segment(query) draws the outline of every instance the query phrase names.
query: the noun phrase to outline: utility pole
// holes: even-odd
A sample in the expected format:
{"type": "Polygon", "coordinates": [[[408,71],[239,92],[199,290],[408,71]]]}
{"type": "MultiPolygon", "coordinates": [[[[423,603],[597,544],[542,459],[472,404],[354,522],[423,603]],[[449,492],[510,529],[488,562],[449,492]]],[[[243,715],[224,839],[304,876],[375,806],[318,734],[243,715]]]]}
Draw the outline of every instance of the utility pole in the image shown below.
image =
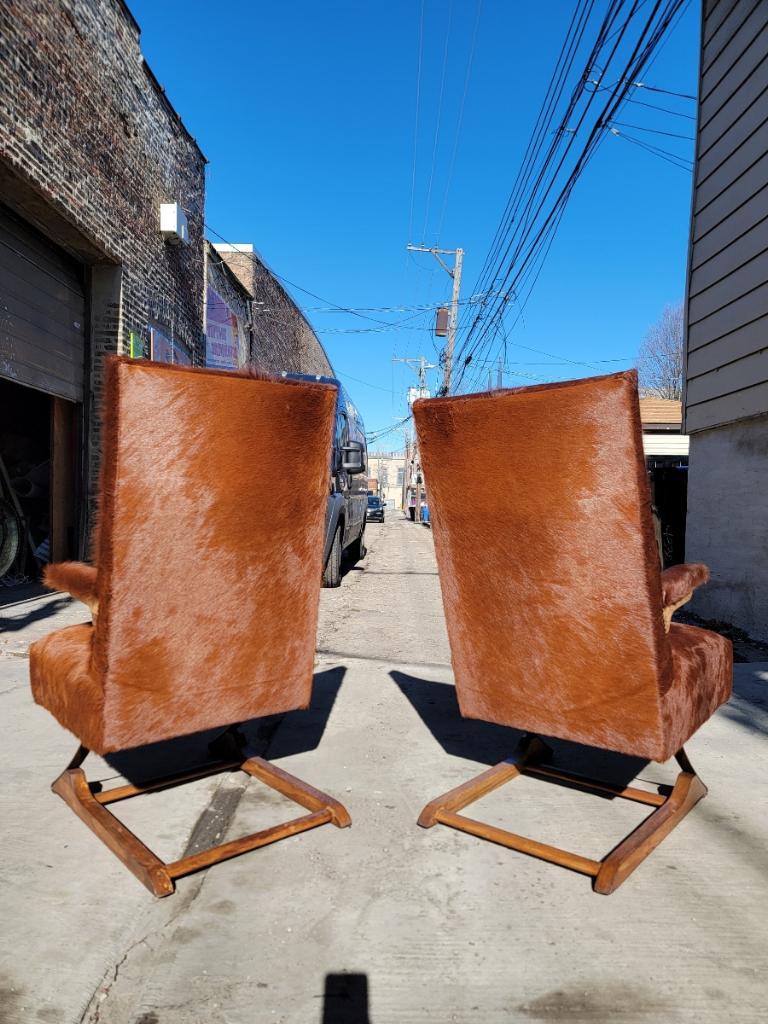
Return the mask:
{"type": "MultiPolygon", "coordinates": [[[[421,468],[418,457],[418,449],[415,431],[410,442],[406,438],[406,466],[407,476],[404,472],[404,482],[407,478],[410,482],[404,489],[404,497],[406,497],[410,486],[415,490],[415,507],[414,522],[421,522],[421,511],[420,504],[422,480],[421,468]]],[[[426,386],[426,370],[436,368],[434,364],[428,363],[424,355],[414,358],[393,357],[393,361],[401,362],[411,366],[417,374],[419,382],[418,388],[410,388],[408,394],[409,407],[416,398],[428,397],[429,392],[426,386]],[[411,393],[417,391],[416,396],[411,393]]]]}
{"type": "Polygon", "coordinates": [[[402,362],[414,368],[419,380],[419,397],[427,397],[426,376],[426,370],[436,368],[435,364],[428,363],[426,357],[422,355],[418,357],[405,358],[399,357],[393,357],[393,361],[402,362]]]}
{"type": "Polygon", "coordinates": [[[411,447],[410,436],[408,432],[404,430],[405,457],[403,473],[401,504],[404,513],[407,508],[407,493],[408,487],[411,447]]]}
{"type": "Polygon", "coordinates": [[[464,250],[460,248],[452,250],[408,244],[406,248],[410,251],[427,252],[432,254],[452,279],[453,285],[447,340],[444,355],[443,383],[441,390],[441,394],[448,394],[450,389],[453,359],[458,319],[458,311],[464,250]],[[454,268],[449,267],[440,255],[454,255],[454,268]]]}
{"type": "Polygon", "coordinates": [[[407,426],[401,426],[396,430],[403,435],[404,443],[404,464],[401,485],[401,506],[404,511],[406,510],[407,491],[409,483],[409,470],[412,446],[411,433],[407,426]]]}

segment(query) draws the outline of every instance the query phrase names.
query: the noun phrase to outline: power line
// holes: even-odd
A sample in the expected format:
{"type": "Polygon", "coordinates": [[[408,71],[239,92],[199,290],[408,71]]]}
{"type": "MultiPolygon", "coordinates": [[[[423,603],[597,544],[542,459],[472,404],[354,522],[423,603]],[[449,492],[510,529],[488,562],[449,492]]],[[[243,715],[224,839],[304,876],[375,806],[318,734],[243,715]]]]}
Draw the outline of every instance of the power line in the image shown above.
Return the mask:
{"type": "MultiPolygon", "coordinates": [[[[592,9],[592,4],[580,3],[574,11],[550,79],[520,166],[490,248],[477,279],[475,291],[486,290],[483,284],[489,280],[489,272],[501,249],[505,234],[515,219],[515,214],[521,196],[526,188],[545,138],[555,110],[561,98],[567,76],[571,68],[592,9]]],[[[560,142],[557,135],[554,142],[560,142]]]]}
{"type": "Polygon", "coordinates": [[[611,127],[611,133],[616,137],[621,138],[636,145],[650,153],[657,156],[687,172],[693,171],[693,163],[671,152],[652,145],[611,127]]]}
{"type": "MultiPolygon", "coordinates": [[[[512,361],[504,361],[503,368],[519,365],[532,366],[544,366],[542,367],[573,365],[573,360],[565,360],[557,362],[539,362],[510,360],[512,361]]],[[[624,363],[633,361],[635,357],[632,356],[623,358],[619,357],[604,359],[594,359],[590,363],[578,364],[592,367],[595,364],[624,363]]],[[[496,360],[484,360],[480,361],[474,361],[475,366],[479,363],[484,366],[494,366],[498,365],[496,360]]],[[[515,347],[523,347],[514,342],[508,343],[515,347]]]]}
{"type": "MultiPolygon", "coordinates": [[[[590,148],[596,133],[596,126],[592,128],[586,146],[583,151],[551,210],[528,248],[515,276],[510,280],[513,268],[517,265],[529,237],[541,215],[548,196],[556,182],[567,157],[595,99],[596,92],[589,91],[587,101],[573,129],[569,127],[570,118],[589,81],[589,73],[607,40],[624,1],[612,3],[603,20],[581,76],[578,81],[549,151],[536,180],[529,192],[527,201],[517,227],[509,235],[506,247],[500,258],[499,269],[492,279],[497,280],[503,264],[508,261],[506,273],[500,287],[503,297],[496,305],[487,325],[482,329],[469,351],[470,358],[485,340],[485,348],[492,343],[493,338],[490,333],[499,317],[503,315],[509,299],[515,297],[517,285],[530,260],[537,252],[537,246],[543,245],[551,229],[550,224],[558,225],[561,215],[560,206],[565,204],[580,173],[591,155],[590,148]],[[563,152],[542,194],[536,199],[560,143],[565,136],[566,140],[563,152]]],[[[637,9],[636,0],[629,15],[621,25],[618,33],[614,32],[611,37],[616,39],[605,64],[609,67],[637,9]]],[[[470,332],[464,343],[465,348],[481,321],[483,315],[482,310],[475,318],[470,332]]],[[[598,126],[610,107],[616,88],[596,123],[598,126]]],[[[653,14],[660,4],[658,0],[653,14]]],[[[633,54],[637,52],[638,43],[633,54]]]]}
{"type": "MultiPolygon", "coordinates": [[[[376,307],[346,307],[345,311],[368,312],[391,312],[432,311],[446,307],[446,302],[415,305],[386,306],[376,307]]],[[[323,307],[304,307],[301,311],[305,313],[330,312],[338,312],[340,307],[330,306],[323,307]]],[[[472,295],[467,298],[458,300],[460,305],[479,304],[486,300],[487,296],[483,295],[472,295]]]]}
{"type": "Polygon", "coordinates": [[[352,375],[335,370],[334,372],[336,375],[374,389],[382,391],[394,397],[392,389],[383,387],[353,376],[352,375]]]}
{"type": "MultiPolygon", "coordinates": [[[[532,175],[549,128],[583,37],[593,5],[575,10],[543,103],[531,138],[503,217],[475,288],[476,292],[483,282],[496,280],[501,270],[501,266],[509,251],[510,243],[499,261],[505,237],[515,238],[509,233],[516,222],[524,227],[529,221],[532,202],[563,140],[567,138],[566,154],[573,142],[574,134],[567,131],[571,115],[587,84],[589,71],[594,64],[608,31],[616,17],[623,1],[617,4],[614,0],[605,16],[597,39],[588,58],[586,66],[576,85],[558,128],[550,133],[551,139],[548,151],[541,165],[535,183],[530,187],[532,175]],[[527,191],[531,196],[521,214],[521,203],[527,191]],[[490,270],[495,260],[499,260],[496,270],[490,270]]],[[[478,324],[483,316],[475,316],[474,326],[478,324]]]]}
{"type": "Polygon", "coordinates": [[[401,429],[411,421],[413,415],[409,415],[389,426],[366,432],[366,438],[371,443],[379,440],[388,434],[401,429]]]}
{"type": "MultiPolygon", "coordinates": [[[[335,335],[348,334],[382,334],[405,331],[415,331],[433,333],[435,329],[431,326],[421,326],[417,325],[405,326],[401,324],[395,324],[387,327],[365,328],[327,328],[329,329],[315,328],[316,332],[324,335],[331,334],[335,335]]],[[[457,330],[467,330],[469,327],[457,328],[457,330]]]]}
{"type": "Polygon", "coordinates": [[[439,247],[447,206],[448,198],[452,182],[463,122],[465,105],[469,87],[478,31],[482,9],[483,0],[477,0],[476,12],[465,76],[462,96],[459,107],[455,137],[449,165],[439,223],[436,235],[435,245],[439,247]]]}
{"type": "Polygon", "coordinates": [[[414,124],[413,161],[412,169],[411,192],[408,237],[411,237],[413,222],[418,145],[418,138],[421,84],[423,52],[423,39],[425,4],[425,0],[422,0],[421,5],[419,36],[419,44],[416,89],[416,104],[414,124]]]}
{"type": "Polygon", "coordinates": [[[664,112],[674,116],[695,121],[696,121],[695,115],[688,114],[671,109],[671,108],[649,103],[629,97],[627,101],[637,106],[641,106],[655,110],[664,112]]]}
{"type": "Polygon", "coordinates": [[[441,78],[431,166],[425,209],[424,222],[422,233],[422,242],[425,240],[431,202],[431,198],[442,114],[444,91],[453,8],[453,0],[449,0],[448,12],[441,78]]]}
{"type": "MultiPolygon", "coordinates": [[[[490,303],[475,316],[471,329],[464,340],[461,352],[466,368],[481,349],[488,350],[499,332],[499,325],[509,307],[510,299],[515,300],[528,271],[538,262],[539,271],[576,182],[594,154],[609,124],[626,101],[630,89],[635,86],[642,68],[647,65],[672,21],[678,14],[685,0],[670,0],[662,7],[662,0],[657,0],[635,42],[630,55],[599,116],[593,119],[586,141],[557,197],[546,212],[545,205],[575,138],[585,119],[596,92],[591,92],[574,130],[570,132],[563,154],[535,208],[531,209],[541,178],[534,185],[528,200],[528,210],[508,241],[502,261],[508,264],[500,284],[496,273],[493,278],[495,286],[501,293],[501,298],[490,303]]],[[[576,88],[574,95],[578,95],[589,78],[589,67],[593,65],[612,26],[605,17],[586,70],[576,88]]],[[[638,10],[636,1],[623,22],[605,66],[610,67],[619,44],[638,10]]],[[[607,12],[615,17],[623,3],[607,12]]],[[[567,122],[560,121],[564,130],[569,127],[567,122]]]]}
{"type": "Polygon", "coordinates": [[[644,89],[651,92],[663,94],[696,102],[698,96],[678,92],[658,87],[651,86],[645,83],[637,81],[632,81],[631,85],[636,88],[640,89],[644,89]]]}
{"type": "Polygon", "coordinates": [[[613,121],[608,127],[615,125],[642,131],[674,138],[682,139],[691,142],[695,142],[695,137],[661,130],[623,122],[619,121],[613,121]]]}
{"type": "MultiPolygon", "coordinates": [[[[289,286],[311,297],[332,307],[336,310],[349,313],[358,317],[388,326],[387,322],[366,315],[353,308],[339,305],[293,282],[269,268],[269,272],[276,278],[289,286]]],[[[264,266],[263,260],[257,258],[255,254],[238,250],[238,255],[246,257],[255,265],[264,266]]],[[[226,245],[233,246],[226,238],[205,222],[205,228],[226,245]]]]}

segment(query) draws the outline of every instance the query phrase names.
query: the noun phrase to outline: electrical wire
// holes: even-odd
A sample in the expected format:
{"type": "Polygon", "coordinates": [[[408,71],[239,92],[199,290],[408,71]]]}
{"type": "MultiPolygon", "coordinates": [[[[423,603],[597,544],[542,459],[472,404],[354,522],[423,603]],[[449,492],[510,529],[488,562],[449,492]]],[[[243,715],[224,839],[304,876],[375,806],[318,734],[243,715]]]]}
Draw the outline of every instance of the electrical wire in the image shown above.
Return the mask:
{"type": "Polygon", "coordinates": [[[644,89],[651,92],[663,94],[696,102],[698,96],[678,92],[658,87],[651,86],[643,82],[635,81],[630,84],[637,89],[644,89]]]}
{"type": "Polygon", "coordinates": [[[411,413],[399,421],[389,426],[366,432],[366,438],[370,444],[393,432],[401,429],[410,422],[412,418],[411,413]]]}
{"type": "MultiPolygon", "coordinates": [[[[390,326],[387,322],[371,317],[359,312],[355,308],[339,305],[293,282],[269,268],[271,275],[290,287],[332,307],[338,311],[345,312],[373,322],[390,326]]],[[[264,262],[253,253],[239,251],[239,255],[246,257],[256,266],[265,266],[264,262]]],[[[233,244],[211,226],[205,222],[205,228],[223,243],[232,246],[233,244]]]]}
{"type": "MultiPolygon", "coordinates": [[[[606,36],[622,5],[622,3],[612,3],[604,18],[600,32],[589,56],[586,67],[571,95],[570,101],[557,129],[550,132],[551,138],[549,149],[541,164],[536,182],[531,186],[531,177],[539,159],[539,154],[565,85],[566,77],[572,67],[593,6],[576,10],[561,50],[561,64],[559,77],[553,73],[548,91],[549,103],[546,96],[540,112],[540,117],[529,144],[507,207],[475,288],[477,291],[481,281],[496,281],[503,263],[497,262],[495,270],[488,270],[499,258],[505,235],[510,238],[509,231],[516,221],[524,227],[530,214],[530,200],[521,218],[520,211],[522,198],[528,190],[533,198],[548,170],[559,147],[568,134],[569,119],[588,81],[588,71],[593,65],[606,36]]],[[[483,318],[476,315],[474,326],[483,318]]]]}
{"type": "Polygon", "coordinates": [[[370,388],[382,391],[394,397],[393,390],[364,380],[343,372],[336,370],[333,371],[337,376],[354,381],[359,384],[361,384],[370,388]]]}
{"type": "MultiPolygon", "coordinates": [[[[556,202],[531,244],[515,278],[510,281],[513,268],[518,265],[519,258],[554,186],[579,130],[584,122],[595,99],[596,93],[591,91],[577,121],[575,129],[570,131],[562,154],[542,194],[538,194],[547,174],[549,164],[554,158],[558,144],[565,134],[571,115],[589,80],[589,70],[595,63],[623,4],[623,0],[618,3],[612,3],[604,18],[584,70],[572,94],[571,101],[562,119],[553,144],[534,184],[531,188],[517,228],[512,231],[500,259],[499,268],[506,263],[507,270],[499,288],[504,297],[496,303],[493,314],[469,352],[472,357],[480,345],[493,343],[492,331],[496,330],[498,318],[511,298],[515,298],[517,285],[537,245],[542,242],[552,220],[557,216],[559,204],[567,200],[577,177],[586,159],[586,150],[582,151],[582,155],[556,202]]],[[[609,66],[620,45],[638,6],[637,0],[617,33],[611,34],[615,41],[606,62],[609,66]]],[[[465,346],[482,319],[482,310],[475,318],[465,346]]],[[[588,148],[596,134],[594,126],[587,142],[588,148]]],[[[610,98],[600,117],[604,117],[611,103],[610,98]]],[[[661,0],[657,0],[653,14],[657,9],[661,0]]]]}
{"type": "Polygon", "coordinates": [[[479,26],[482,10],[483,0],[477,0],[477,6],[464,81],[463,90],[458,113],[456,131],[446,181],[440,217],[437,230],[435,245],[439,247],[447,207],[448,199],[452,182],[463,123],[465,106],[469,88],[479,26]]]}
{"type": "Polygon", "coordinates": [[[533,168],[536,164],[543,141],[552,122],[553,113],[559,103],[567,76],[571,68],[592,9],[592,4],[581,3],[575,8],[551,76],[530,137],[503,213],[487,255],[479,273],[474,291],[488,290],[480,283],[493,279],[489,275],[503,244],[503,239],[514,219],[519,198],[526,188],[533,168]]]}
{"type": "MultiPolygon", "coordinates": [[[[482,349],[488,349],[499,332],[499,323],[518,291],[530,266],[547,253],[552,241],[552,227],[557,225],[578,178],[590,161],[605,132],[605,128],[625,103],[630,90],[635,87],[641,70],[648,65],[671,23],[679,14],[685,0],[668,0],[660,14],[661,0],[657,0],[636,41],[622,73],[618,78],[599,117],[594,119],[586,141],[565,183],[547,214],[545,203],[574,138],[568,141],[555,173],[550,176],[549,183],[531,213],[522,219],[522,228],[508,240],[503,260],[508,267],[499,285],[497,275],[493,279],[503,296],[478,313],[458,355],[458,362],[464,361],[456,386],[460,386],[466,368],[482,349]]],[[[636,2],[624,21],[616,42],[604,66],[609,67],[620,42],[638,9],[636,2]]],[[[604,19],[593,54],[599,53],[612,26],[604,19]]],[[[576,130],[584,123],[587,112],[583,110],[576,130]]],[[[588,68],[582,78],[582,85],[589,80],[588,68]]],[[[586,108],[591,104],[594,94],[590,93],[586,108]]],[[[588,67],[594,65],[596,57],[592,56],[588,67]]],[[[609,13],[617,14],[620,6],[609,13]]]]}
{"type": "Polygon", "coordinates": [[[435,168],[441,123],[444,93],[452,18],[453,8],[453,0],[449,0],[444,51],[435,130],[431,167],[428,186],[425,208],[424,223],[422,231],[422,245],[426,238],[435,168]]]}
{"type": "Polygon", "coordinates": [[[634,105],[641,106],[655,110],[664,112],[674,116],[691,120],[696,121],[696,116],[677,111],[675,111],[671,108],[649,103],[629,97],[628,96],[628,101],[634,105]]]}
{"type": "Polygon", "coordinates": [[[422,73],[425,0],[421,0],[421,8],[419,34],[419,45],[417,71],[416,96],[414,127],[413,157],[409,222],[408,229],[408,240],[412,235],[417,164],[420,103],[421,81],[422,73]]]}
{"type": "Polygon", "coordinates": [[[695,142],[695,137],[637,125],[620,121],[613,121],[607,126],[610,127],[616,125],[646,132],[684,140],[692,142],[695,142]]]}
{"type": "Polygon", "coordinates": [[[689,173],[693,171],[693,162],[685,160],[672,152],[653,146],[626,133],[612,128],[611,133],[616,137],[624,139],[655,155],[689,173]]]}
{"type": "MultiPolygon", "coordinates": [[[[444,308],[447,304],[444,302],[407,306],[408,305],[373,307],[347,307],[342,311],[355,312],[394,312],[429,311],[444,308]]],[[[304,307],[300,310],[304,313],[338,312],[340,307],[330,306],[322,307],[304,307]]],[[[459,299],[459,305],[468,305],[482,303],[487,296],[470,295],[467,299],[459,299]]]]}

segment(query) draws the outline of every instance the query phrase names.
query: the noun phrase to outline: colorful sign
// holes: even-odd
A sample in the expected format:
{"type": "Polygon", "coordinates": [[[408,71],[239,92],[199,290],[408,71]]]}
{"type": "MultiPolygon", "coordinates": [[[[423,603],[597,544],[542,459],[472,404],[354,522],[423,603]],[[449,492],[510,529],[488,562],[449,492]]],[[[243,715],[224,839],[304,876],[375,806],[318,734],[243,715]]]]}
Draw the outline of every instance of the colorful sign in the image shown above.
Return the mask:
{"type": "Polygon", "coordinates": [[[155,361],[187,365],[192,365],[191,355],[183,344],[177,340],[172,340],[161,330],[155,327],[150,327],[151,359],[155,361]]]}
{"type": "Polygon", "coordinates": [[[245,335],[238,318],[220,295],[208,286],[207,291],[206,366],[217,368],[236,368],[247,362],[247,354],[245,350],[245,335]]]}
{"type": "Polygon", "coordinates": [[[144,352],[144,345],[143,340],[139,334],[135,332],[130,332],[129,337],[129,351],[130,357],[136,359],[143,358],[144,352]]]}

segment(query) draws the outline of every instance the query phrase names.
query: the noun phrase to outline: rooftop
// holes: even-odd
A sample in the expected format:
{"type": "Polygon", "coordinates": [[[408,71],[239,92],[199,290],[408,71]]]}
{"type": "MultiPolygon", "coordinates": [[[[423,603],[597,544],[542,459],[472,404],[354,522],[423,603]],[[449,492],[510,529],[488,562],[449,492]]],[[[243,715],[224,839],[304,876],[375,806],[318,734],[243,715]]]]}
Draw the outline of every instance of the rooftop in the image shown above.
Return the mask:
{"type": "Polygon", "coordinates": [[[651,397],[640,398],[640,412],[642,425],[662,424],[666,425],[673,424],[681,427],[682,421],[682,403],[678,400],[663,399],[651,397]]]}

